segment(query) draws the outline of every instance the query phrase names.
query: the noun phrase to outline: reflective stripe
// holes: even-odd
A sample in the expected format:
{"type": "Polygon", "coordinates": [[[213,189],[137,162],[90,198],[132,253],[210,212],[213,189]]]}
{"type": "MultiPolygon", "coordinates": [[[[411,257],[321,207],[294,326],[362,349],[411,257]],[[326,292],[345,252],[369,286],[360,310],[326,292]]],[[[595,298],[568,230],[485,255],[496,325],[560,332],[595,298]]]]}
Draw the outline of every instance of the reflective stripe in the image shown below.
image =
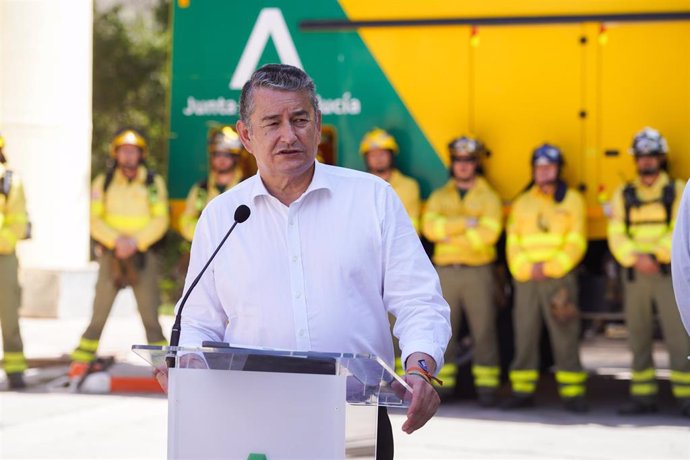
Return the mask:
{"type": "Polygon", "coordinates": [[[587,379],[587,372],[582,372],[556,371],[556,381],[560,384],[566,385],[571,384],[579,384],[584,383],[587,379]]]}
{"type": "Polygon", "coordinates": [[[82,337],[80,340],[78,348],[87,351],[95,352],[97,349],[99,344],[99,340],[97,340],[87,339],[82,337]]]}
{"type": "Polygon", "coordinates": [[[585,250],[587,246],[586,240],[581,234],[577,233],[568,233],[565,238],[565,242],[577,245],[579,250],[585,250]]]}
{"type": "Polygon", "coordinates": [[[501,225],[499,221],[495,219],[489,218],[491,217],[482,216],[479,220],[479,225],[486,227],[491,230],[496,232],[500,231],[501,227],[501,225]]]}
{"type": "Polygon", "coordinates": [[[474,382],[476,386],[481,387],[495,388],[499,386],[499,377],[484,376],[475,378],[474,382]]]}
{"type": "Polygon", "coordinates": [[[557,250],[556,248],[547,248],[543,249],[530,249],[526,252],[528,257],[531,262],[541,262],[549,260],[553,258],[557,250]]]}
{"type": "Polygon", "coordinates": [[[520,238],[516,235],[511,233],[507,236],[507,240],[506,241],[508,245],[520,245],[520,238]]]}
{"type": "Polygon", "coordinates": [[[91,214],[98,216],[102,216],[104,212],[105,208],[103,202],[99,200],[100,201],[92,201],[91,204],[91,214]]]}
{"type": "Polygon", "coordinates": [[[167,213],[167,207],[166,203],[160,202],[157,203],[151,206],[151,213],[153,217],[158,217],[165,216],[167,213]]]}
{"type": "Polygon", "coordinates": [[[625,234],[626,232],[625,226],[624,223],[617,222],[613,221],[610,221],[608,225],[607,230],[609,234],[625,234]]]}
{"type": "Polygon", "coordinates": [[[478,232],[475,228],[471,228],[466,231],[466,235],[471,244],[472,248],[478,251],[482,250],[485,246],[478,232]]]}
{"type": "Polygon", "coordinates": [[[166,340],[162,340],[160,341],[150,342],[149,345],[156,346],[163,346],[163,347],[168,345],[168,343],[166,340]]]}
{"type": "Polygon", "coordinates": [[[89,363],[95,359],[95,353],[89,352],[79,349],[73,351],[71,357],[72,361],[84,363],[89,363]]]}
{"type": "Polygon", "coordinates": [[[561,397],[566,398],[570,398],[579,396],[583,396],[585,393],[585,387],[581,385],[564,385],[559,388],[559,393],[561,397]]]}
{"type": "Polygon", "coordinates": [[[440,239],[445,238],[447,234],[445,228],[446,222],[445,218],[438,217],[434,221],[432,225],[432,232],[435,237],[440,239]]]}
{"type": "Polygon", "coordinates": [[[526,254],[522,252],[513,257],[512,265],[514,266],[516,272],[519,272],[521,267],[525,265],[530,263],[530,261],[526,254]]]}
{"type": "Polygon", "coordinates": [[[512,387],[513,392],[518,393],[534,393],[536,389],[536,383],[518,382],[513,382],[512,387]]]}
{"type": "Polygon", "coordinates": [[[6,373],[17,373],[25,371],[28,367],[23,352],[5,352],[3,357],[4,363],[4,369],[6,373]]]}
{"type": "Polygon", "coordinates": [[[664,226],[641,226],[631,229],[631,233],[635,238],[648,239],[657,239],[666,232],[665,224],[664,226]]]}
{"type": "Polygon", "coordinates": [[[613,250],[614,255],[619,259],[624,259],[628,257],[632,253],[636,250],[635,244],[628,240],[627,240],[619,245],[614,245],[613,250]]]}
{"type": "Polygon", "coordinates": [[[540,233],[534,234],[522,235],[522,245],[526,247],[531,246],[549,246],[551,247],[556,246],[560,247],[563,243],[564,240],[563,235],[559,234],[549,233],[540,233]]]}
{"type": "Polygon", "coordinates": [[[649,368],[642,371],[632,371],[632,381],[636,382],[637,381],[644,381],[653,380],[656,378],[655,369],[653,368],[649,368]]]}
{"type": "Polygon", "coordinates": [[[690,386],[684,385],[673,385],[672,388],[673,395],[677,398],[686,398],[690,397],[690,386]]]}
{"type": "Polygon", "coordinates": [[[18,240],[17,236],[11,231],[7,228],[3,228],[0,232],[0,237],[6,239],[10,246],[13,247],[15,246],[18,240]]]}
{"type": "Polygon", "coordinates": [[[5,225],[20,224],[24,224],[28,223],[28,219],[26,214],[24,213],[9,213],[5,215],[5,225]]]}
{"type": "Polygon", "coordinates": [[[676,371],[671,370],[670,377],[671,382],[675,383],[690,384],[690,373],[686,372],[676,371]]]}
{"type": "Polygon", "coordinates": [[[107,215],[104,220],[110,226],[116,229],[124,231],[131,230],[139,230],[147,226],[151,220],[150,216],[134,216],[112,215],[107,215]]]}
{"type": "Polygon", "coordinates": [[[635,396],[643,396],[654,395],[658,393],[658,388],[656,383],[648,383],[644,384],[636,383],[631,384],[631,389],[630,393],[635,396]]]}
{"type": "Polygon", "coordinates": [[[512,382],[527,381],[535,381],[539,379],[539,375],[537,370],[511,370],[510,373],[510,379],[512,382]]]}
{"type": "Polygon", "coordinates": [[[493,366],[483,366],[473,365],[472,368],[472,373],[475,377],[486,376],[500,376],[500,368],[493,366]]]}
{"type": "Polygon", "coordinates": [[[438,373],[438,377],[444,380],[443,376],[444,377],[447,378],[451,376],[453,377],[456,375],[457,371],[457,365],[453,364],[444,364],[438,373]]]}
{"type": "Polygon", "coordinates": [[[554,254],[554,258],[556,262],[560,264],[564,272],[568,272],[575,266],[571,258],[565,253],[561,251],[559,251],[554,254]]]}

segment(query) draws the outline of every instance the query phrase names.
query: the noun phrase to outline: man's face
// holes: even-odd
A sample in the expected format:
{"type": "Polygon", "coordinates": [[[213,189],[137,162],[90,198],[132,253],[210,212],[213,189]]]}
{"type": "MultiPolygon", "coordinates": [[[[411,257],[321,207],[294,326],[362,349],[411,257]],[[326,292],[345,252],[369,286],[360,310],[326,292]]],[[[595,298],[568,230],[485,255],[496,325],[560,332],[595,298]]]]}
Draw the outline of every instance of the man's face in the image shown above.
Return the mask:
{"type": "Polygon", "coordinates": [[[142,156],[142,152],[140,148],[136,146],[132,145],[121,145],[116,150],[116,162],[119,167],[127,170],[131,170],[135,169],[139,166],[142,156]]]}
{"type": "Polygon", "coordinates": [[[237,155],[228,151],[216,150],[211,153],[211,168],[214,172],[222,174],[231,172],[237,164],[237,155]]]}
{"type": "Polygon", "coordinates": [[[376,148],[369,150],[365,155],[365,160],[368,171],[376,173],[382,173],[388,171],[392,166],[392,152],[386,149],[376,148]]]}
{"type": "Polygon", "coordinates": [[[661,157],[656,155],[637,155],[636,158],[636,165],[638,174],[643,175],[653,175],[658,173],[661,167],[661,157]]]}
{"type": "Polygon", "coordinates": [[[253,111],[249,116],[249,124],[239,121],[237,125],[238,132],[245,147],[255,157],[259,171],[269,176],[278,176],[297,177],[311,168],[314,162],[320,138],[321,122],[321,112],[315,113],[306,91],[283,91],[265,88],[257,88],[253,95],[253,111]]]}
{"type": "Polygon", "coordinates": [[[536,185],[540,186],[547,185],[555,183],[558,177],[558,165],[554,163],[550,163],[548,164],[542,164],[534,166],[534,181],[536,185]]]}
{"type": "Polygon", "coordinates": [[[468,181],[474,178],[476,172],[477,164],[476,158],[472,155],[460,152],[452,152],[451,155],[453,177],[462,181],[468,181]]]}

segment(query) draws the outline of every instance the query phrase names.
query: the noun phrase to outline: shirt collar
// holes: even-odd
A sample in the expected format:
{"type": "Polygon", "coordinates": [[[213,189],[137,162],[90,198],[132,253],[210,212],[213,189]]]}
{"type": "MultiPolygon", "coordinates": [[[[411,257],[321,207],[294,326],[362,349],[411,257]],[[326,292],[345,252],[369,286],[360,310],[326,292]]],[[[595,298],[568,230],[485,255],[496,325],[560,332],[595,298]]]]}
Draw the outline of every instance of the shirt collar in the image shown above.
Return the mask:
{"type": "MultiPolygon", "coordinates": [[[[331,176],[326,171],[327,166],[323,165],[317,161],[315,161],[315,168],[313,177],[306,191],[302,195],[302,197],[307,195],[314,191],[323,189],[332,190],[334,186],[331,176]]],[[[265,186],[259,172],[257,172],[254,179],[255,179],[251,194],[251,198],[254,203],[256,203],[256,199],[261,196],[272,196],[265,186]]],[[[298,201],[302,198],[300,197],[298,201]]]]}

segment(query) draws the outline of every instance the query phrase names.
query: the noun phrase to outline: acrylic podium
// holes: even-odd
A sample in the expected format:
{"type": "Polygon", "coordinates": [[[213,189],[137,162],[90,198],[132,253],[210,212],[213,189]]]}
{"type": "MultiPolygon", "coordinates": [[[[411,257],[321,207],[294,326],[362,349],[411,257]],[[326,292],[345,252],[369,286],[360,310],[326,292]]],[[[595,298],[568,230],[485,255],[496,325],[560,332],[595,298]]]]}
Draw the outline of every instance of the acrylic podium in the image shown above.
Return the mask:
{"type": "Polygon", "coordinates": [[[375,458],[375,449],[378,406],[405,408],[411,400],[411,389],[381,358],[366,354],[326,353],[237,348],[214,343],[199,348],[134,345],[132,350],[155,367],[164,368],[167,359],[175,362],[175,367],[168,370],[168,458],[177,459],[310,459],[375,458]]]}

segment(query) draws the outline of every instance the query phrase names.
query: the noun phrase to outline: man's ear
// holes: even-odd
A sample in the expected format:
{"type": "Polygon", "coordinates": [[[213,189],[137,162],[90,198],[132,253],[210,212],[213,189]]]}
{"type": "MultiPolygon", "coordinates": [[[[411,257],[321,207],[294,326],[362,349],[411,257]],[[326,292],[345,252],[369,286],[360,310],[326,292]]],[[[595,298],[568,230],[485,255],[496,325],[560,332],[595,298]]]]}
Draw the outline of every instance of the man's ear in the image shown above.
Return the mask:
{"type": "Polygon", "coordinates": [[[239,136],[241,141],[245,148],[248,152],[253,154],[253,150],[251,146],[251,139],[249,126],[241,120],[236,121],[236,130],[239,136]]]}

